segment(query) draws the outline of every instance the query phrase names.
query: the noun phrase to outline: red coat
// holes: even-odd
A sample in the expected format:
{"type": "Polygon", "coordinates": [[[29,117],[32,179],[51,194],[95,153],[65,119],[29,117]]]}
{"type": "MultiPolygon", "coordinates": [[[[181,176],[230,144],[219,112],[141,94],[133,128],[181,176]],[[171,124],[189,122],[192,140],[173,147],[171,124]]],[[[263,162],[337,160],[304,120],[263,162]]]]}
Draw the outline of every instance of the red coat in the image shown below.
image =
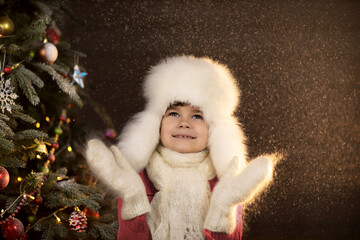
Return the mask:
{"type": "MultiPolygon", "coordinates": [[[[117,237],[118,240],[152,240],[151,234],[146,221],[146,215],[144,214],[133,219],[129,220],[124,220],[121,218],[122,200],[121,198],[118,198],[118,215],[119,227],[117,237]]],[[[237,223],[236,228],[232,234],[220,233],[212,232],[208,230],[204,229],[205,240],[241,240],[242,236],[242,208],[240,204],[237,209],[237,223]]],[[[157,191],[148,177],[146,171],[144,170],[139,173],[139,174],[143,181],[146,189],[146,192],[150,202],[157,191]]],[[[216,184],[218,180],[216,177],[208,182],[212,191],[216,184]]]]}

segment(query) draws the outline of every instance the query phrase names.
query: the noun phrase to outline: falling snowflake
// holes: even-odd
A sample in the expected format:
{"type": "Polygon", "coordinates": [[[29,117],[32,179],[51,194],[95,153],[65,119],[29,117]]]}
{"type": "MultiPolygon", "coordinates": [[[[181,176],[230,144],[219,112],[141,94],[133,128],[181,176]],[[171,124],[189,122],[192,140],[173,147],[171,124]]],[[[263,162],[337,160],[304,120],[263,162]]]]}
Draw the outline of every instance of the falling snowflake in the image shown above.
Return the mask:
{"type": "Polygon", "coordinates": [[[14,88],[10,86],[10,79],[5,80],[7,81],[1,80],[0,83],[0,95],[1,109],[3,113],[5,109],[11,112],[11,105],[14,105],[14,99],[18,98],[17,94],[13,93],[14,88]]]}

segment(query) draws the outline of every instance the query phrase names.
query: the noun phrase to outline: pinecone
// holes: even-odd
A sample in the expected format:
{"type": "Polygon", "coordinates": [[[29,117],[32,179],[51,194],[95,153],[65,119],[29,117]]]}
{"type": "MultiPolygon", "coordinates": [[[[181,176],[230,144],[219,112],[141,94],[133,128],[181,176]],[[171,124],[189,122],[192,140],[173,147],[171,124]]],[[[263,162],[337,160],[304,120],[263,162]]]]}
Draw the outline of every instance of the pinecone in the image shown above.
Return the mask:
{"type": "Polygon", "coordinates": [[[87,219],[85,213],[81,211],[77,210],[76,210],[72,212],[69,218],[69,224],[72,229],[78,232],[83,232],[86,230],[87,226],[87,219]]]}

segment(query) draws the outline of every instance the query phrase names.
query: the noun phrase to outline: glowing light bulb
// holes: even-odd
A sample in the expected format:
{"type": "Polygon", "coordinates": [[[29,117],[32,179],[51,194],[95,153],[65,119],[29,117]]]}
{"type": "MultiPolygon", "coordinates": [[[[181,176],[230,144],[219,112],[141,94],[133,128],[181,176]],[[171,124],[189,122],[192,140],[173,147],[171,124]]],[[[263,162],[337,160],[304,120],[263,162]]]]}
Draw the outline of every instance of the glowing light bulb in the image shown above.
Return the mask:
{"type": "Polygon", "coordinates": [[[40,123],[38,121],[36,124],[36,128],[40,128],[40,123]]]}
{"type": "Polygon", "coordinates": [[[61,221],[61,220],[54,212],[54,215],[58,223],[62,222],[61,221]]]}
{"type": "Polygon", "coordinates": [[[41,159],[41,157],[38,153],[36,156],[37,159],[41,159]]]}
{"type": "Polygon", "coordinates": [[[20,178],[19,176],[17,179],[18,182],[21,182],[22,180],[21,176],[20,178]]]}
{"type": "Polygon", "coordinates": [[[67,149],[70,153],[72,151],[72,147],[70,146],[69,145],[67,149]]]}
{"type": "Polygon", "coordinates": [[[45,119],[48,123],[50,120],[51,119],[47,116],[46,115],[45,119]]]}

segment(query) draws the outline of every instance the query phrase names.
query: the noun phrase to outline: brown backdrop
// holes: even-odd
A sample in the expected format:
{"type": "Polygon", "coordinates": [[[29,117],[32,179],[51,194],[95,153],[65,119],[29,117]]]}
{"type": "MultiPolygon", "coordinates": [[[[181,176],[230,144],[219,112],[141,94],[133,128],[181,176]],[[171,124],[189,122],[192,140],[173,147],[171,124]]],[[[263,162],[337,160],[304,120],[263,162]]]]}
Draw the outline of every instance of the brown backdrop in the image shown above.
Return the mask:
{"type": "MultiPolygon", "coordinates": [[[[243,93],[237,115],[245,130],[248,140],[250,158],[260,154],[278,151],[285,153],[285,158],[277,167],[275,181],[267,193],[250,206],[246,214],[247,228],[244,239],[359,239],[360,211],[359,207],[360,187],[359,170],[360,130],[359,126],[360,66],[360,1],[281,1],[212,1],[208,0],[194,1],[142,1],[68,0],[67,3],[86,25],[82,25],[69,18],[66,23],[58,23],[63,30],[65,39],[72,43],[73,47],[86,53],[88,58],[80,60],[80,64],[86,67],[88,74],[85,85],[97,101],[104,105],[119,132],[130,116],[142,109],[144,102],[141,96],[141,82],[146,71],[164,57],[180,54],[191,54],[197,56],[208,56],[229,66],[238,80],[243,93]]],[[[84,107],[80,120],[91,124],[93,129],[102,127],[102,122],[89,107],[84,107]]]]}

